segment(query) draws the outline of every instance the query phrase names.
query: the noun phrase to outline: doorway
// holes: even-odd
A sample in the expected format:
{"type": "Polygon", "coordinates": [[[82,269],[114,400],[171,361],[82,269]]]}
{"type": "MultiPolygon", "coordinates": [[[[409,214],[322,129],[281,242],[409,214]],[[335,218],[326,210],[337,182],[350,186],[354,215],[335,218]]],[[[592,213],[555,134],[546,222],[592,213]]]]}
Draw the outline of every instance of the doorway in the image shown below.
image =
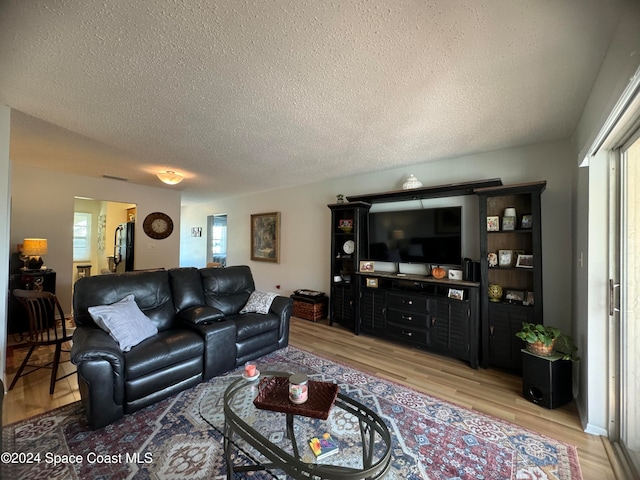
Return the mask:
{"type": "Polygon", "coordinates": [[[118,263],[117,255],[122,255],[122,247],[119,253],[116,247],[116,239],[118,228],[122,225],[130,224],[135,225],[136,217],[136,204],[107,201],[75,197],[74,202],[74,219],[72,284],[82,276],[115,273],[114,260],[118,263]]]}
{"type": "Polygon", "coordinates": [[[227,214],[215,214],[207,217],[207,254],[206,263],[212,263],[219,264],[219,266],[224,267],[227,265],[227,214]]]}

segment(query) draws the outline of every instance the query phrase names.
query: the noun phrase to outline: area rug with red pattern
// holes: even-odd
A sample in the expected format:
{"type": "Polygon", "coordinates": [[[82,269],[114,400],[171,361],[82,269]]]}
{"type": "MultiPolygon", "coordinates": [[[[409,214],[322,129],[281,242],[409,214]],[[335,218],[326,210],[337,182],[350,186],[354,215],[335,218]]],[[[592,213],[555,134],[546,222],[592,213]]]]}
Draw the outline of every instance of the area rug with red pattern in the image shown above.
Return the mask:
{"type": "MultiPolygon", "coordinates": [[[[392,440],[391,466],[385,478],[391,479],[470,480],[578,480],[582,478],[576,448],[540,434],[501,420],[483,415],[294,347],[288,347],[258,359],[259,369],[305,373],[314,380],[331,381],[339,384],[340,392],[352,397],[378,414],[388,426],[392,440]]],[[[130,415],[100,430],[89,431],[81,404],[77,403],[4,427],[2,466],[3,479],[185,479],[226,478],[226,465],[223,453],[223,439],[220,431],[207,423],[201,414],[202,402],[208,402],[207,408],[222,408],[220,400],[227,386],[242,374],[236,370],[187,390],[130,415]]],[[[287,478],[279,472],[245,474],[250,478],[287,478]]],[[[279,426],[274,424],[271,438],[282,437],[279,426]]]]}

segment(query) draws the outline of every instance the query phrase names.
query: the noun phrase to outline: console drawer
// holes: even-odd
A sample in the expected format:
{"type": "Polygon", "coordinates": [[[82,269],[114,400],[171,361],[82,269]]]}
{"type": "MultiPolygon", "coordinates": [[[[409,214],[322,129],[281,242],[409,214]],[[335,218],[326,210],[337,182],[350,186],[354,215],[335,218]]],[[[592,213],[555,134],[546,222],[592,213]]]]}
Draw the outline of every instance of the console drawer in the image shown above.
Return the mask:
{"type": "Polygon", "coordinates": [[[417,313],[413,311],[389,309],[387,313],[387,318],[389,322],[410,327],[415,327],[428,328],[428,317],[426,313],[417,313]]]}
{"type": "Polygon", "coordinates": [[[417,295],[410,295],[389,293],[388,296],[388,308],[394,308],[408,311],[427,312],[427,306],[428,298],[417,295]]]}
{"type": "Polygon", "coordinates": [[[406,343],[409,342],[421,346],[428,346],[429,342],[429,331],[423,328],[387,323],[387,327],[386,332],[388,337],[396,339],[406,343]]]}

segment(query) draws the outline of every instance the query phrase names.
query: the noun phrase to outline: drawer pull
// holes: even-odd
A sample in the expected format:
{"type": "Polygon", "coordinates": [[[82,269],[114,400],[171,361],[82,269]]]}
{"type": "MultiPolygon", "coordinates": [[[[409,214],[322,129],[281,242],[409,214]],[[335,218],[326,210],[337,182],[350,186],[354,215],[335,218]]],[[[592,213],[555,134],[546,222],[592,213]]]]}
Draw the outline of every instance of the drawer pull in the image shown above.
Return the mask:
{"type": "Polygon", "coordinates": [[[413,319],[411,315],[402,315],[402,319],[405,320],[412,321],[413,319]]]}
{"type": "Polygon", "coordinates": [[[413,305],[413,301],[411,300],[402,300],[402,303],[408,305],[413,305]]]}
{"type": "Polygon", "coordinates": [[[405,336],[412,337],[412,332],[407,332],[409,331],[402,330],[401,333],[405,336]]]}

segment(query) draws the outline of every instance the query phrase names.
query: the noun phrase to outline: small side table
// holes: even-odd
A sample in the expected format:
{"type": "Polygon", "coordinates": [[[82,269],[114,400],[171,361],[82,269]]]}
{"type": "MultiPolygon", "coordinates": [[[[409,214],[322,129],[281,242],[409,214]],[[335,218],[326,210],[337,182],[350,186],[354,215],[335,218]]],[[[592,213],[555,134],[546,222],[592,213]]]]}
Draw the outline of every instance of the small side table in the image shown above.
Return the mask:
{"type": "Polygon", "coordinates": [[[559,407],[573,400],[572,383],[572,374],[573,366],[571,360],[562,360],[562,354],[556,353],[547,357],[540,356],[523,349],[522,354],[522,366],[523,396],[530,401],[550,409],[559,407]]]}

